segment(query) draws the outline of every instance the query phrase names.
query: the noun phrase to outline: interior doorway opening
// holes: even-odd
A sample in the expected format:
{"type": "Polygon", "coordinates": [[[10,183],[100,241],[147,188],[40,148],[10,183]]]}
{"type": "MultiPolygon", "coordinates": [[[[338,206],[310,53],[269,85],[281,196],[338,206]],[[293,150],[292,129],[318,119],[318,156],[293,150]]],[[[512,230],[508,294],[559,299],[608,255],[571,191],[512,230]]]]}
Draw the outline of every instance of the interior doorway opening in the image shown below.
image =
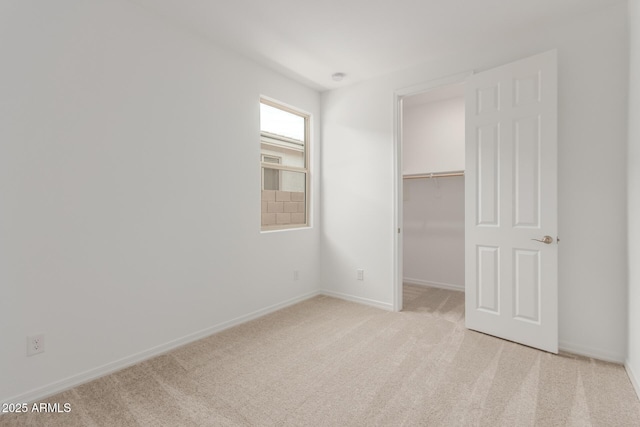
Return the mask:
{"type": "MultiPolygon", "coordinates": [[[[396,91],[394,97],[394,197],[395,202],[394,219],[396,226],[394,230],[394,245],[393,268],[394,273],[393,288],[393,311],[399,311],[403,310],[404,248],[404,218],[405,175],[418,175],[420,170],[429,174],[436,172],[436,168],[428,163],[420,166],[418,157],[409,169],[405,168],[403,140],[404,139],[403,118],[406,103],[411,108],[412,104],[419,105],[429,101],[445,100],[465,92],[465,83],[473,74],[472,70],[460,73],[433,80],[414,86],[401,89],[396,91]]],[[[462,169],[451,169],[446,172],[458,172],[462,169]]],[[[448,168],[460,168],[465,166],[448,166],[448,168]]],[[[466,103],[466,95],[463,95],[464,102],[466,103]]]]}
{"type": "Polygon", "coordinates": [[[401,284],[464,291],[465,259],[464,221],[465,209],[464,203],[465,197],[464,177],[465,163],[465,107],[464,80],[453,83],[445,84],[402,97],[401,105],[401,184],[402,222],[401,233],[402,247],[401,284]]]}

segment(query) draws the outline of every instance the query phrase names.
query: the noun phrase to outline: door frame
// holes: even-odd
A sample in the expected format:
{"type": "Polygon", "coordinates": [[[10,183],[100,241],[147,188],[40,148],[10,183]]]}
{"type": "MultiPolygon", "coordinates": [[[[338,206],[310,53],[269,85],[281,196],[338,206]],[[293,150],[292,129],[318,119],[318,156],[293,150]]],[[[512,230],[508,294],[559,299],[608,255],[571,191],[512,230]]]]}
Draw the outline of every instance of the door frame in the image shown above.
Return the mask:
{"type": "Polygon", "coordinates": [[[402,147],[403,143],[402,126],[403,99],[412,95],[416,95],[436,89],[442,86],[464,83],[468,77],[472,75],[475,71],[466,71],[432,80],[416,85],[396,90],[393,96],[393,117],[394,127],[393,131],[394,137],[393,148],[393,203],[394,207],[393,218],[393,253],[393,300],[392,309],[397,312],[403,310],[403,182],[403,176],[402,147]]]}

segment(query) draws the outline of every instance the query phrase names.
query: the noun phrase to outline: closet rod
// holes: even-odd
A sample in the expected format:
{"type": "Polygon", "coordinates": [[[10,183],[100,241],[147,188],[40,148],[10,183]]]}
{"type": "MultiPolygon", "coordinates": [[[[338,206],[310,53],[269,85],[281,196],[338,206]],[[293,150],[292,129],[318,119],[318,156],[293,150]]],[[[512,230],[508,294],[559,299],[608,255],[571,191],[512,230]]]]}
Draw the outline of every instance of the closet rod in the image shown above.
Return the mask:
{"type": "Polygon", "coordinates": [[[413,179],[432,178],[449,177],[460,176],[464,176],[464,171],[450,171],[452,172],[431,173],[425,174],[421,174],[403,175],[403,179],[413,179]]]}

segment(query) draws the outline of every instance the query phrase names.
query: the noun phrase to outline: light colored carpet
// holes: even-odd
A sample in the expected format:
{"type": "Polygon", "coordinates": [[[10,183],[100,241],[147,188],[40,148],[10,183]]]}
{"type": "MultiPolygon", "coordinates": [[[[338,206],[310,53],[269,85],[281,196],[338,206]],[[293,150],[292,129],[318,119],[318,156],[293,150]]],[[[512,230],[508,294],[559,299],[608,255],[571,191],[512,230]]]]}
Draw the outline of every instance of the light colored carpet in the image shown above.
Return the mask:
{"type": "Polygon", "coordinates": [[[70,426],[460,426],[640,426],[640,404],[622,366],[570,355],[553,355],[464,329],[463,315],[464,295],[458,292],[405,285],[405,312],[393,313],[328,297],[317,297],[199,341],[143,363],[51,397],[48,402],[71,403],[72,411],[67,414],[47,414],[5,415],[0,418],[0,425],[70,426]]]}

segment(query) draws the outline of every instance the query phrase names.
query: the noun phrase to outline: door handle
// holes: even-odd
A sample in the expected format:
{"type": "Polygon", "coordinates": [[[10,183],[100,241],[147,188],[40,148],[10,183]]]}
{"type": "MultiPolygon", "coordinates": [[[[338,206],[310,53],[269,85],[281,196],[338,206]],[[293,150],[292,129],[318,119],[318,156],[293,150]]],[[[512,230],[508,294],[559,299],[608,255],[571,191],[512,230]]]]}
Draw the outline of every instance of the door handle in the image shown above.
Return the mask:
{"type": "Polygon", "coordinates": [[[547,244],[551,244],[553,242],[553,238],[550,236],[546,235],[541,239],[530,239],[533,240],[547,244]]]}

